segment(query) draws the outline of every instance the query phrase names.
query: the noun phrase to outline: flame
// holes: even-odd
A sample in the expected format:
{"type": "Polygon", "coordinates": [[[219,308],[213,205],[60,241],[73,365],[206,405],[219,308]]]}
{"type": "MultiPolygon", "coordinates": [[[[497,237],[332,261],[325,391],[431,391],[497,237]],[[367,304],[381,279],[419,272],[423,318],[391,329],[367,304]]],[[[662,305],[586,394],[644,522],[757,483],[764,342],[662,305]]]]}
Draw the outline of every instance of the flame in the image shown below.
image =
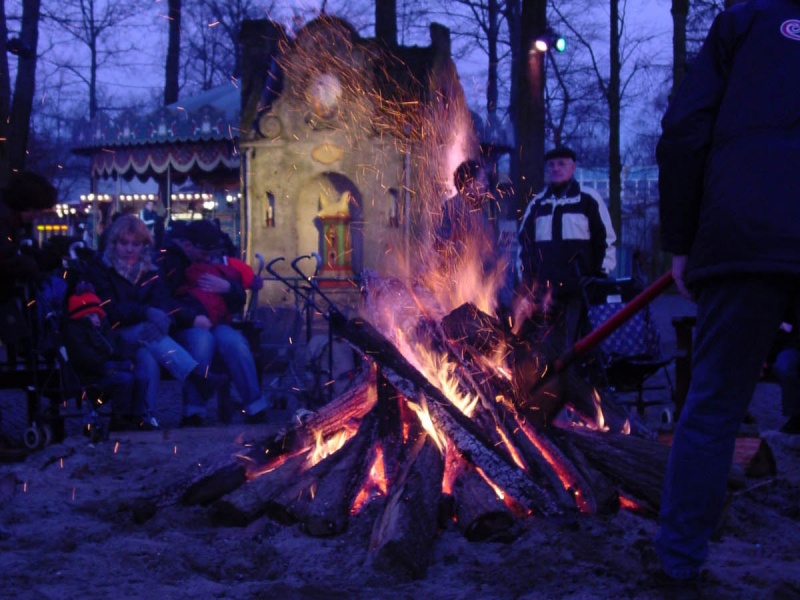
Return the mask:
{"type": "Polygon", "coordinates": [[[592,398],[594,405],[596,409],[596,423],[595,423],[597,431],[607,431],[610,429],[606,426],[604,414],[602,410],[602,401],[597,389],[593,389],[592,394],[592,398]]]}
{"type": "Polygon", "coordinates": [[[505,500],[506,496],[505,492],[489,478],[481,468],[476,466],[475,469],[481,476],[490,486],[494,491],[497,496],[500,500],[505,500]]]}
{"type": "Polygon", "coordinates": [[[326,439],[325,439],[320,431],[315,432],[315,445],[309,454],[306,463],[308,468],[312,467],[337,451],[356,433],[357,428],[350,428],[346,427],[326,439]]]}
{"type": "Polygon", "coordinates": [[[368,476],[363,486],[356,496],[350,511],[351,516],[358,514],[363,507],[373,498],[377,496],[387,496],[388,482],[386,478],[384,456],[382,446],[378,443],[375,447],[375,457],[369,470],[368,476]]]}
{"type": "Polygon", "coordinates": [[[407,401],[407,405],[415,412],[423,428],[429,435],[443,455],[446,453],[447,441],[443,434],[441,434],[434,424],[428,409],[426,398],[423,396],[420,405],[409,400],[407,401]]]}
{"type": "Polygon", "coordinates": [[[483,470],[476,466],[475,468],[477,473],[482,477],[493,490],[497,496],[516,517],[520,518],[529,516],[533,512],[524,506],[509,495],[505,493],[503,489],[487,476],[483,470]]]}

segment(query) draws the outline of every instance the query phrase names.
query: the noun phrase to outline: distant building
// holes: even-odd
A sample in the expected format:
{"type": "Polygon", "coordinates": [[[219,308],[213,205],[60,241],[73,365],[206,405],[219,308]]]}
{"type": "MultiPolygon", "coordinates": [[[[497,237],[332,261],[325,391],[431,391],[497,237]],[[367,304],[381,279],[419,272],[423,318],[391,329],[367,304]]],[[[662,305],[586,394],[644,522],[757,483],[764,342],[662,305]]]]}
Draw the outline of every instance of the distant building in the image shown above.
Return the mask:
{"type": "MultiPolygon", "coordinates": [[[[658,166],[645,166],[623,167],[622,205],[622,239],[625,245],[619,247],[616,273],[618,277],[630,277],[636,268],[651,270],[660,250],[659,231],[659,217],[658,166]],[[643,264],[635,265],[637,259],[643,264]]],[[[575,177],[582,185],[596,190],[608,203],[609,195],[609,178],[607,169],[577,167],[575,177]]],[[[654,273],[644,273],[646,277],[654,273]]]]}

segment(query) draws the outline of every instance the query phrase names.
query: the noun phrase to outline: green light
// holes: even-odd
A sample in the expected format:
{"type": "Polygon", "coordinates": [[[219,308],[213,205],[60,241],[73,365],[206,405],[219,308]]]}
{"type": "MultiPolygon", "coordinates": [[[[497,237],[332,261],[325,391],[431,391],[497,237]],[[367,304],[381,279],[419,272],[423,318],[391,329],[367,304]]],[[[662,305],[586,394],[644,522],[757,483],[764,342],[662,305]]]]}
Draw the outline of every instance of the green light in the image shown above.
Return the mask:
{"type": "Polygon", "coordinates": [[[559,52],[561,52],[565,51],[566,47],[566,40],[562,37],[558,36],[560,37],[557,37],[554,44],[554,48],[559,52]]]}

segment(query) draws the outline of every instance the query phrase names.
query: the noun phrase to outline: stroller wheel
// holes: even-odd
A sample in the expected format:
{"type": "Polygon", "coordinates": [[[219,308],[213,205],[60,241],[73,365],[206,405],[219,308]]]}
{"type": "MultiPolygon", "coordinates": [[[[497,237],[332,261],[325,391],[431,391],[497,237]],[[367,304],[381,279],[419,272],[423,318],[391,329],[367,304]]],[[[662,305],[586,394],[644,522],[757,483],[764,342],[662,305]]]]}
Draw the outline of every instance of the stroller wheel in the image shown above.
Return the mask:
{"type": "Polygon", "coordinates": [[[44,435],[36,424],[34,424],[23,433],[23,441],[26,447],[32,450],[36,449],[42,445],[44,440],[44,435]]]}
{"type": "Polygon", "coordinates": [[[42,431],[43,437],[42,446],[46,446],[50,445],[54,438],[52,427],[48,424],[44,424],[42,427],[42,431]]]}

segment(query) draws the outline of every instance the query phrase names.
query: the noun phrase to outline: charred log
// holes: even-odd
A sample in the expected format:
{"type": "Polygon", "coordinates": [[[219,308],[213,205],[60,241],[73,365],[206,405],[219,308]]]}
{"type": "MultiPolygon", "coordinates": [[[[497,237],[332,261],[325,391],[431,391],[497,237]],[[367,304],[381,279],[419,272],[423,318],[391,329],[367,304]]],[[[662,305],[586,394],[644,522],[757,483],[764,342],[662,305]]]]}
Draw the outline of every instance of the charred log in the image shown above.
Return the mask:
{"type": "Polygon", "coordinates": [[[496,492],[476,470],[469,465],[465,464],[455,481],[453,488],[453,493],[456,521],[459,531],[470,541],[496,540],[508,535],[513,527],[515,520],[513,514],[498,496],[496,492]]]}
{"type": "Polygon", "coordinates": [[[309,502],[303,522],[305,531],[311,535],[322,536],[338,534],[347,528],[352,504],[356,494],[368,475],[368,466],[374,458],[374,451],[369,452],[375,441],[377,419],[373,410],[362,422],[356,435],[340,450],[325,460],[335,459],[336,463],[319,482],[313,499],[309,502]]]}
{"type": "Polygon", "coordinates": [[[226,526],[245,526],[263,515],[269,502],[278,494],[280,490],[293,483],[307,463],[308,453],[303,452],[288,459],[272,470],[251,479],[245,484],[213,503],[210,508],[210,518],[215,523],[226,526]]]}
{"type": "Polygon", "coordinates": [[[659,508],[664,478],[666,470],[669,448],[656,441],[628,435],[594,432],[573,428],[561,429],[559,433],[583,453],[589,462],[613,481],[622,494],[632,498],[643,510],[656,514],[659,508]]]}
{"type": "Polygon", "coordinates": [[[376,569],[391,572],[402,577],[420,578],[425,575],[429,561],[432,542],[436,534],[444,464],[440,451],[427,435],[422,435],[410,455],[404,471],[393,486],[381,516],[375,525],[370,546],[372,564],[376,569]]]}
{"type": "Polygon", "coordinates": [[[246,481],[246,473],[243,464],[231,464],[217,470],[210,475],[192,484],[181,496],[181,503],[187,506],[200,505],[207,505],[239,487],[246,481]]]}
{"type": "Polygon", "coordinates": [[[247,456],[252,460],[248,467],[250,472],[257,470],[262,465],[267,467],[277,458],[300,451],[314,444],[318,438],[326,439],[353,423],[358,421],[372,409],[376,400],[376,392],[374,370],[362,375],[361,379],[349,389],[314,413],[296,423],[289,430],[283,430],[271,439],[250,451],[247,456]]]}
{"type": "Polygon", "coordinates": [[[584,511],[593,514],[612,514],[618,511],[620,507],[619,493],[614,483],[591,463],[580,449],[565,436],[561,434],[561,428],[550,428],[540,433],[559,449],[560,453],[575,472],[580,482],[575,490],[581,495],[576,498],[584,511]]]}

